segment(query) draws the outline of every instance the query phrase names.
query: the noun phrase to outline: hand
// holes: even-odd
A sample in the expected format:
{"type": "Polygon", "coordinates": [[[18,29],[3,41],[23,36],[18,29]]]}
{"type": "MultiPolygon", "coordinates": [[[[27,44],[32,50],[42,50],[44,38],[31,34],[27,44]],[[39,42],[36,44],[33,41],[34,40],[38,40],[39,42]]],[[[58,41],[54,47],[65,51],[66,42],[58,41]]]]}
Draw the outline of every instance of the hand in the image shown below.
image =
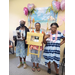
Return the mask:
{"type": "Polygon", "coordinates": [[[15,41],[15,38],[12,39],[15,41]]]}
{"type": "Polygon", "coordinates": [[[12,48],[14,46],[9,45],[9,48],[12,48]]]}
{"type": "Polygon", "coordinates": [[[15,41],[16,39],[17,38],[13,36],[13,40],[15,41]]]}
{"type": "Polygon", "coordinates": [[[63,41],[62,43],[61,41],[60,46],[63,45],[63,41]]]}
{"type": "Polygon", "coordinates": [[[46,35],[45,34],[45,38],[49,38],[50,36],[50,34],[46,35]]]}
{"type": "Polygon", "coordinates": [[[60,44],[60,46],[64,44],[65,42],[65,38],[63,38],[63,40],[60,44]]]}
{"type": "Polygon", "coordinates": [[[22,37],[23,41],[25,38],[26,37],[22,37]]]}
{"type": "Polygon", "coordinates": [[[43,43],[43,42],[44,41],[40,42],[43,43]]]}
{"type": "Polygon", "coordinates": [[[26,45],[27,44],[27,40],[25,40],[26,45]]]}

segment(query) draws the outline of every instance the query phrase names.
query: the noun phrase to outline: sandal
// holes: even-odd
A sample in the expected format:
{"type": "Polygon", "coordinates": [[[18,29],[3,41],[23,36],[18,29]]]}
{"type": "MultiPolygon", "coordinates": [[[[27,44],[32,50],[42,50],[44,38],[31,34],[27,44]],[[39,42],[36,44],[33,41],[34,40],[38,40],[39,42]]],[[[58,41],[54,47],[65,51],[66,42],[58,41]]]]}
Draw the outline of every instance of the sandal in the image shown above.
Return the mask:
{"type": "Polygon", "coordinates": [[[27,67],[26,63],[25,65],[24,63],[24,69],[28,68],[27,67]]]}
{"type": "Polygon", "coordinates": [[[18,63],[17,68],[21,68],[19,67],[23,66],[23,64],[19,64],[18,63]]]}
{"type": "Polygon", "coordinates": [[[36,67],[37,71],[40,72],[40,67],[36,67]]]}
{"type": "Polygon", "coordinates": [[[36,67],[32,66],[32,71],[35,72],[35,68],[36,67]]]}

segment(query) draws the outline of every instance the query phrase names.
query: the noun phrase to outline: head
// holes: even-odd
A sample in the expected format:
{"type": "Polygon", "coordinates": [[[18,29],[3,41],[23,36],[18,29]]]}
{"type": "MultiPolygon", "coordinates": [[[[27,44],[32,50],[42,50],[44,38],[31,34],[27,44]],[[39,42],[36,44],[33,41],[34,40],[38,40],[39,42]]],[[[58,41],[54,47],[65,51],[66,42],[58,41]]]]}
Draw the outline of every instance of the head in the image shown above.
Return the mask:
{"type": "Polygon", "coordinates": [[[38,22],[36,23],[35,24],[36,31],[40,31],[41,24],[38,22]]]}
{"type": "Polygon", "coordinates": [[[51,29],[52,32],[56,32],[57,28],[59,27],[57,23],[53,23],[50,25],[51,29]]]}
{"type": "Polygon", "coordinates": [[[20,22],[20,27],[24,27],[25,23],[24,19],[23,21],[22,19],[20,22]]]}

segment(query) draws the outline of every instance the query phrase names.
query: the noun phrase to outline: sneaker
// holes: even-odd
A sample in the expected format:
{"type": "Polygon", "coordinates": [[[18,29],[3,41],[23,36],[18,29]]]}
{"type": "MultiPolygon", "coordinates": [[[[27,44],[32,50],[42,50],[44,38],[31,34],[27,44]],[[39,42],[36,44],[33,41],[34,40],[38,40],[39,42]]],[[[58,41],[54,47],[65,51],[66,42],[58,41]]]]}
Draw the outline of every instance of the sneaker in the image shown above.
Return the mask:
{"type": "Polygon", "coordinates": [[[48,69],[47,71],[50,75],[51,73],[51,69],[48,69]]]}
{"type": "Polygon", "coordinates": [[[24,63],[24,69],[28,68],[27,67],[26,63],[25,65],[24,63]]]}
{"type": "Polygon", "coordinates": [[[17,68],[20,68],[22,65],[23,64],[18,64],[17,68]]]}

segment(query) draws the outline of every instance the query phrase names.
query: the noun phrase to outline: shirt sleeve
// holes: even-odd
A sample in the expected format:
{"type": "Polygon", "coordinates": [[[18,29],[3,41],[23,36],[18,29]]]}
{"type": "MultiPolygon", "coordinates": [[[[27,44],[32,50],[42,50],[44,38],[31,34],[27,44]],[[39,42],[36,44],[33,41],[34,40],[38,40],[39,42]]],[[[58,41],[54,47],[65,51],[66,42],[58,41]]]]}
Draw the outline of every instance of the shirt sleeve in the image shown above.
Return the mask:
{"type": "Polygon", "coordinates": [[[66,37],[61,33],[60,37],[61,39],[66,37]]]}

